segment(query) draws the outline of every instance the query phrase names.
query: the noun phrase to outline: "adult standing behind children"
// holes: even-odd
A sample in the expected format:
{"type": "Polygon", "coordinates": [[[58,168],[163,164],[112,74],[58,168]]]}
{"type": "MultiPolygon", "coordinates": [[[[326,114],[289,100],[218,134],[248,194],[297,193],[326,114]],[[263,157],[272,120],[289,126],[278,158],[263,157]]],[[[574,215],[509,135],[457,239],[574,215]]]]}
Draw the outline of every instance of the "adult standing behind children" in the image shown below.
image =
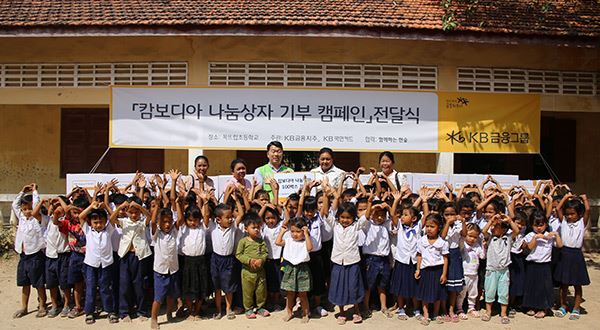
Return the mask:
{"type": "Polygon", "coordinates": [[[205,191],[208,188],[214,188],[214,183],[212,179],[208,177],[207,173],[209,168],[209,161],[207,157],[203,155],[200,155],[195,158],[194,163],[194,172],[188,176],[183,178],[186,190],[188,191],[192,189],[199,189],[202,185],[205,191]]]}
{"type": "Polygon", "coordinates": [[[325,147],[320,149],[318,157],[319,162],[319,166],[315,168],[310,171],[314,176],[314,180],[321,182],[326,176],[330,185],[335,189],[337,189],[344,179],[345,171],[339,168],[334,165],[334,161],[333,150],[329,148],[325,147]]]}
{"type": "Polygon", "coordinates": [[[380,174],[390,182],[398,189],[403,185],[407,184],[407,180],[406,175],[398,173],[394,168],[395,162],[393,153],[389,151],[385,151],[379,154],[379,163],[381,171],[380,174]]]}
{"type": "Polygon", "coordinates": [[[267,146],[267,157],[269,161],[268,163],[262,166],[257,168],[254,172],[254,177],[258,185],[261,185],[263,190],[267,191],[272,199],[273,198],[273,194],[271,186],[267,183],[268,179],[272,177],[277,173],[289,173],[293,172],[293,169],[284,165],[283,164],[283,155],[284,151],[281,142],[277,141],[271,141],[267,146]]]}

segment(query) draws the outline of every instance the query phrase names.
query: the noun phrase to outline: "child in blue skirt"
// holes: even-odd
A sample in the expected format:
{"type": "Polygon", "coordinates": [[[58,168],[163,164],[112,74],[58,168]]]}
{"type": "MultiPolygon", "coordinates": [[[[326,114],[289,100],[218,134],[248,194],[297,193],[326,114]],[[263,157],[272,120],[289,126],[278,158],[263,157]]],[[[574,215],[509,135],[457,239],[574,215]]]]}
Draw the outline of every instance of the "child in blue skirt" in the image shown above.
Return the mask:
{"type": "Polygon", "coordinates": [[[591,284],[582,251],[583,239],[586,227],[588,223],[590,214],[590,206],[586,195],[581,195],[580,198],[574,198],[570,193],[564,196],[557,208],[558,215],[561,220],[560,232],[560,236],[563,242],[563,246],[561,250],[561,257],[554,274],[555,278],[560,284],[560,309],[554,313],[556,317],[565,317],[567,310],[567,305],[566,298],[569,286],[574,286],[575,290],[575,299],[573,308],[569,317],[572,320],[577,320],[580,315],[580,305],[582,301],[582,286],[591,284]]]}
{"type": "Polygon", "coordinates": [[[398,313],[398,319],[407,321],[408,317],[404,308],[410,298],[413,302],[414,314],[416,319],[422,318],[418,306],[418,302],[415,296],[417,285],[417,281],[414,275],[416,270],[417,254],[417,243],[421,236],[422,227],[419,210],[416,207],[408,206],[402,209],[400,216],[397,215],[396,210],[399,206],[401,198],[400,192],[393,193],[394,201],[391,212],[393,225],[397,228],[397,241],[395,258],[395,262],[390,283],[390,292],[397,296],[398,313]]]}
{"type": "Polygon", "coordinates": [[[553,288],[551,268],[551,259],[553,246],[562,247],[562,241],[557,232],[547,232],[548,224],[548,220],[543,212],[536,210],[530,215],[530,224],[532,231],[527,234],[524,239],[530,252],[526,259],[527,263],[525,273],[525,288],[522,306],[529,308],[527,315],[539,318],[545,317],[547,311],[553,304],[553,288]]]}
{"type": "Polygon", "coordinates": [[[438,315],[441,303],[446,301],[447,297],[446,285],[448,270],[448,259],[449,247],[448,243],[439,236],[443,223],[442,216],[432,213],[427,216],[425,222],[425,231],[426,235],[420,238],[417,245],[417,265],[415,273],[415,278],[419,280],[416,297],[423,302],[423,318],[420,322],[424,325],[428,325],[430,321],[429,303],[433,303],[433,315],[438,323],[443,323],[443,319],[438,315]]]}
{"type": "MultiPolygon", "coordinates": [[[[352,318],[353,323],[362,323],[359,305],[364,300],[364,284],[362,278],[360,266],[360,259],[358,243],[358,233],[367,225],[367,219],[371,216],[373,196],[371,196],[365,213],[357,220],[357,210],[354,204],[344,202],[337,208],[336,219],[328,215],[325,220],[333,229],[333,246],[331,258],[332,266],[330,285],[328,298],[331,303],[338,306],[340,312],[337,318],[337,322],[341,325],[346,323],[346,319],[344,307],[347,305],[354,305],[354,312],[352,318]]],[[[324,182],[325,200],[323,204],[327,210],[322,214],[328,214],[328,194],[332,191],[325,180],[324,182]]],[[[384,204],[380,204],[372,207],[376,210],[384,208],[384,204]]],[[[339,199],[339,195],[334,202],[334,209],[339,199]]]]}
{"type": "Polygon", "coordinates": [[[457,295],[461,292],[464,282],[464,275],[462,261],[462,256],[459,248],[459,244],[466,235],[466,226],[458,215],[458,211],[456,205],[451,202],[447,202],[442,208],[442,213],[445,224],[441,233],[441,237],[445,239],[449,245],[448,270],[448,278],[446,286],[448,291],[449,301],[449,317],[452,322],[458,322],[459,318],[456,312],[457,295]]]}
{"type": "Polygon", "coordinates": [[[527,219],[527,215],[522,211],[516,211],[514,215],[513,220],[519,229],[519,232],[515,239],[511,248],[511,263],[509,266],[510,277],[509,292],[509,310],[508,317],[513,319],[516,314],[516,309],[519,299],[521,300],[524,293],[525,269],[525,261],[526,253],[523,251],[525,246],[524,241],[527,219]]]}

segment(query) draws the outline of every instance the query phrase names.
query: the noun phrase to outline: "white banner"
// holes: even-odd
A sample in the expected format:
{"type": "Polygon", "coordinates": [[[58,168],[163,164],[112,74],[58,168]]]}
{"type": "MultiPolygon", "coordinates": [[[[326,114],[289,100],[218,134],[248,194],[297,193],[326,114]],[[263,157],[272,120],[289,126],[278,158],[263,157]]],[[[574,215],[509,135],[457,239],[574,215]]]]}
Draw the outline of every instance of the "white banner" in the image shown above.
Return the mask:
{"type": "Polygon", "coordinates": [[[281,141],[287,150],[312,150],[327,146],[340,151],[348,150],[433,151],[438,151],[438,98],[437,93],[382,91],[251,88],[159,88],[113,87],[112,92],[110,127],[110,146],[124,148],[152,148],[263,149],[272,140],[281,141]]]}

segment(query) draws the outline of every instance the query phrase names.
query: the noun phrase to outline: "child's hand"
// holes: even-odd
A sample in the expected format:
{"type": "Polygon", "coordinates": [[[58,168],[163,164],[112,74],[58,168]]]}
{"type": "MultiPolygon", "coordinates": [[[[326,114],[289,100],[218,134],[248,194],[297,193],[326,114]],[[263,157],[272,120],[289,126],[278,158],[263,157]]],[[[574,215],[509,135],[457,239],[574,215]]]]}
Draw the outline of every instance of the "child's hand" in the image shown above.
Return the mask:
{"type": "Polygon", "coordinates": [[[402,196],[402,193],[400,191],[396,191],[392,193],[392,196],[395,201],[400,200],[402,196]]]}
{"type": "Polygon", "coordinates": [[[302,229],[304,233],[305,236],[309,236],[309,231],[308,226],[303,226],[302,229]]]}
{"type": "Polygon", "coordinates": [[[447,276],[444,274],[442,274],[440,278],[440,284],[445,284],[447,281],[447,276]]]}
{"type": "Polygon", "coordinates": [[[177,177],[178,178],[181,174],[182,173],[175,169],[171,169],[168,173],[172,180],[173,181],[172,184],[176,184],[177,177]]]}
{"type": "Polygon", "coordinates": [[[415,272],[414,276],[416,280],[420,279],[421,275],[420,277],[420,271],[418,268],[415,272]]]}
{"type": "Polygon", "coordinates": [[[27,193],[32,191],[32,186],[30,183],[29,185],[25,185],[22,189],[23,194],[24,193],[27,193]]]}

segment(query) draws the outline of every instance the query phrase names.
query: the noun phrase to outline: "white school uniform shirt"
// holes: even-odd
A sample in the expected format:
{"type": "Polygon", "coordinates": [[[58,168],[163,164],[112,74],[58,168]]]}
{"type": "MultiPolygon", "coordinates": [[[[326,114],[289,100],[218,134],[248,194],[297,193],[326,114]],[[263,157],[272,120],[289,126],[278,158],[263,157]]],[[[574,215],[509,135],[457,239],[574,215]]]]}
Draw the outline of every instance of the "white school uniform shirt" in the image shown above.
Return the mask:
{"type": "Polygon", "coordinates": [[[68,238],[67,234],[61,233],[58,226],[53,223],[52,221],[48,221],[48,226],[46,232],[46,249],[45,251],[46,257],[56,259],[59,253],[63,253],[70,252],[70,247],[68,244],[68,238]]]}
{"type": "Polygon", "coordinates": [[[178,248],[177,245],[177,241],[178,231],[174,224],[170,232],[166,233],[157,228],[152,238],[155,244],[153,270],[160,274],[167,275],[176,273],[179,269],[177,253],[178,248]]]}
{"type": "Polygon", "coordinates": [[[571,223],[567,222],[564,217],[560,227],[560,235],[563,242],[563,246],[571,248],[582,248],[585,229],[583,218],[581,218],[575,222],[571,223]]]}
{"type": "MultiPolygon", "coordinates": [[[[324,172],[320,166],[309,171],[314,175],[314,180],[323,180],[324,176],[328,178],[329,183],[332,187],[337,189],[341,183],[345,174],[345,171],[336,167],[334,164],[330,169],[324,172]]],[[[321,189],[319,185],[317,190],[321,189]]]]}
{"type": "Polygon", "coordinates": [[[365,236],[365,241],[362,250],[363,254],[366,254],[380,256],[388,256],[390,253],[390,240],[391,222],[388,218],[383,224],[379,225],[375,224],[372,220],[367,221],[366,225],[363,229],[365,236]]]}
{"type": "MultiPolygon", "coordinates": [[[[15,239],[15,251],[19,254],[24,253],[27,255],[31,255],[36,253],[43,249],[45,245],[44,230],[45,224],[43,224],[33,217],[26,217],[21,210],[20,205],[20,200],[24,194],[20,192],[12,203],[12,209],[18,220],[18,224],[15,239]]],[[[39,196],[36,190],[32,195],[33,202],[31,207],[34,208],[39,202],[39,196]]]]}
{"type": "Polygon", "coordinates": [[[209,223],[208,230],[211,236],[213,252],[221,256],[228,256],[234,254],[235,244],[236,246],[236,240],[240,240],[236,235],[238,232],[242,233],[237,226],[233,223],[227,228],[223,228],[215,221],[211,220],[209,223]]]}
{"type": "MultiPolygon", "coordinates": [[[[554,236],[550,238],[538,238],[536,247],[527,255],[526,260],[531,262],[542,263],[551,262],[552,248],[556,243],[554,236]]],[[[524,241],[529,244],[533,238],[536,234],[535,232],[531,232],[525,236],[524,241]]],[[[544,232],[544,236],[548,234],[548,232],[544,232]]]]}
{"type": "Polygon", "coordinates": [[[331,261],[339,265],[351,265],[359,262],[360,258],[358,246],[358,233],[363,230],[368,221],[364,215],[347,227],[344,228],[334,217],[328,216],[325,220],[332,226],[334,231],[333,242],[333,247],[331,257],[331,261]]]}
{"type": "Polygon", "coordinates": [[[132,246],[135,251],[135,255],[141,260],[151,255],[152,253],[150,247],[149,241],[146,235],[148,227],[146,224],[146,217],[141,215],[139,221],[133,221],[128,217],[120,218],[118,219],[122,232],[122,236],[120,240],[118,251],[118,255],[122,258],[129,252],[132,246]]]}
{"type": "Polygon", "coordinates": [[[101,267],[105,268],[109,266],[113,263],[113,250],[111,236],[114,231],[114,227],[109,221],[102,231],[97,231],[87,224],[87,222],[83,222],[82,229],[85,235],[86,241],[86,249],[84,263],[89,266],[97,268],[101,267]]]}
{"type": "Polygon", "coordinates": [[[306,246],[306,240],[296,241],[291,237],[291,233],[288,231],[283,235],[282,240],[284,241],[283,256],[284,260],[294,265],[298,265],[302,263],[310,261],[310,256],[306,246]]]}
{"type": "Polygon", "coordinates": [[[281,257],[282,247],[275,244],[276,239],[279,234],[281,230],[282,221],[279,221],[273,228],[269,228],[265,223],[262,227],[262,237],[266,244],[268,254],[267,259],[277,259],[281,257]]]}
{"type": "Polygon", "coordinates": [[[463,226],[463,225],[462,221],[456,220],[454,224],[450,227],[449,226],[448,232],[446,238],[447,243],[448,242],[450,250],[451,249],[458,248],[461,238],[462,238],[461,233],[463,226]]]}
{"type": "Polygon", "coordinates": [[[464,247],[462,251],[463,265],[463,270],[465,275],[477,275],[479,266],[480,259],[485,259],[485,254],[484,250],[479,243],[476,243],[472,246],[465,242],[464,247]]]}
{"type": "Polygon", "coordinates": [[[434,243],[430,244],[427,236],[422,236],[419,240],[417,244],[417,253],[421,255],[421,265],[420,269],[436,266],[444,264],[444,260],[443,256],[449,254],[449,244],[439,236],[434,243]]]}
{"type": "MultiPolygon", "coordinates": [[[[524,242],[525,234],[524,236],[525,229],[525,227],[517,236],[514,241],[511,248],[511,253],[517,254],[521,254],[523,252],[523,248],[522,247],[524,242]]],[[[507,234],[512,234],[512,230],[509,230],[507,234]]]]}
{"type": "Polygon", "coordinates": [[[322,232],[321,228],[323,225],[323,220],[319,212],[312,218],[313,219],[308,220],[309,233],[312,240],[313,246],[312,252],[316,252],[322,250],[322,232]]]}
{"type": "Polygon", "coordinates": [[[181,251],[183,255],[188,256],[201,256],[205,254],[206,250],[206,235],[207,231],[203,221],[201,222],[197,228],[191,228],[185,225],[180,228],[180,235],[181,251]]]}
{"type": "MultiPolygon", "coordinates": [[[[329,225],[326,221],[322,221],[321,224],[321,242],[325,242],[330,241],[333,237],[333,227],[329,225]]],[[[335,216],[333,210],[329,210],[329,216],[335,216]]],[[[320,214],[319,212],[319,217],[321,217],[320,214]]]]}
{"type": "Polygon", "coordinates": [[[400,222],[397,231],[397,238],[396,253],[395,260],[401,263],[408,265],[412,261],[413,264],[416,264],[417,260],[417,246],[418,242],[421,237],[422,227],[421,229],[422,224],[421,221],[417,221],[412,226],[404,227],[400,222]]]}
{"type": "Polygon", "coordinates": [[[551,215],[548,219],[549,226],[552,232],[560,232],[561,225],[562,223],[560,219],[555,215],[551,215]]]}

